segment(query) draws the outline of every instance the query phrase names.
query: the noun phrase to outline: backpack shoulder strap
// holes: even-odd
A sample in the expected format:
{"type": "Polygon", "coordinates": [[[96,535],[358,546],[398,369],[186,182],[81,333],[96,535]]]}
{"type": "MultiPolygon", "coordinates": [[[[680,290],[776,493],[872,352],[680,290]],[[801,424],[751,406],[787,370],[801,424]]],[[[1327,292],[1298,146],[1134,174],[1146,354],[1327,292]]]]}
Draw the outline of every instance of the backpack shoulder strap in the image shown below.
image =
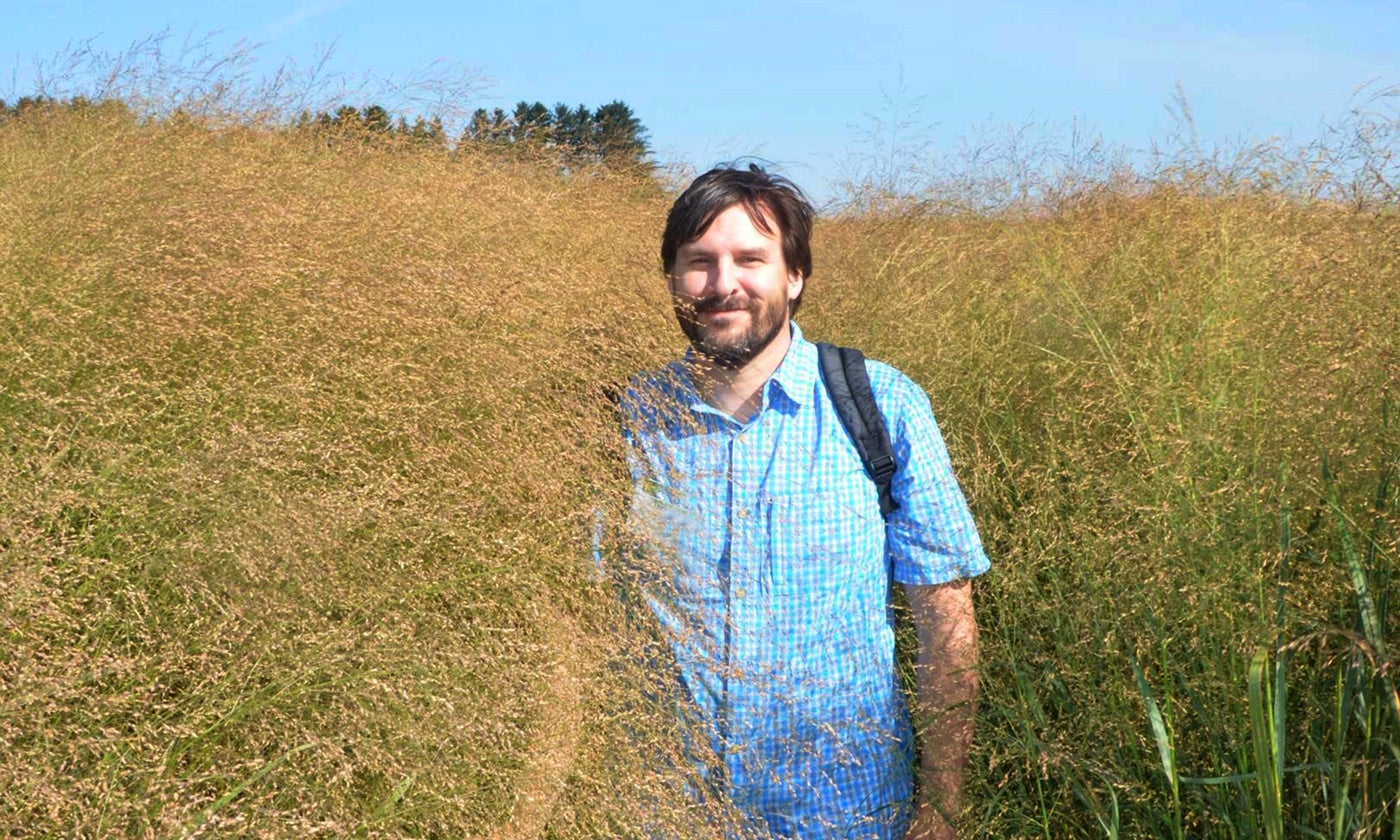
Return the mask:
{"type": "Polygon", "coordinates": [[[892,482],[897,466],[885,421],[874,398],[863,354],[857,349],[840,347],[824,342],[817,344],[821,374],[841,422],[854,443],[867,473],[874,482],[878,491],[882,516],[886,519],[899,507],[892,497],[892,482]]]}

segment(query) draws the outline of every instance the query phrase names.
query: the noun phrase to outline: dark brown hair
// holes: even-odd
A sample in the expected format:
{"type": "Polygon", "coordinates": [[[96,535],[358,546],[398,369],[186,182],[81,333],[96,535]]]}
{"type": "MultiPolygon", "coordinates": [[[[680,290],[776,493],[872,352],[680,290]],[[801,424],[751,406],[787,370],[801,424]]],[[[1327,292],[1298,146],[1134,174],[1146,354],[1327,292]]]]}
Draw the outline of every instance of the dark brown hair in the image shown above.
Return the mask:
{"type": "MultiPolygon", "coordinates": [[[[744,169],[731,164],[716,167],[697,177],[677,199],[669,211],[661,245],[663,270],[670,275],[680,247],[701,237],[721,212],[735,205],[742,205],[756,227],[768,234],[774,234],[772,226],[776,224],[786,268],[800,272],[805,282],[812,274],[810,236],[815,213],[811,204],[799,188],[786,178],[768,172],[752,162],[744,169]]],[[[801,293],[792,303],[792,311],[796,312],[801,300],[801,293]]]]}

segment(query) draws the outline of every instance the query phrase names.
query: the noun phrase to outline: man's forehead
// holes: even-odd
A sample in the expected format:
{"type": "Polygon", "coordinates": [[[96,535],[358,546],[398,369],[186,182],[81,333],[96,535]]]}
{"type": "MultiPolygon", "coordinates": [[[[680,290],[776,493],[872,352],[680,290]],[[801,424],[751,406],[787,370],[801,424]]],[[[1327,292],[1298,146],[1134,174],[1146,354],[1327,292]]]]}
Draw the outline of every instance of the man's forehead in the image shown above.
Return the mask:
{"type": "Polygon", "coordinates": [[[708,235],[720,218],[726,214],[733,215],[737,210],[745,215],[751,224],[753,232],[756,236],[755,243],[779,245],[779,227],[771,211],[761,201],[751,206],[743,202],[736,202],[719,209],[713,216],[698,232],[694,237],[680,245],[680,249],[687,249],[696,245],[708,235]]]}

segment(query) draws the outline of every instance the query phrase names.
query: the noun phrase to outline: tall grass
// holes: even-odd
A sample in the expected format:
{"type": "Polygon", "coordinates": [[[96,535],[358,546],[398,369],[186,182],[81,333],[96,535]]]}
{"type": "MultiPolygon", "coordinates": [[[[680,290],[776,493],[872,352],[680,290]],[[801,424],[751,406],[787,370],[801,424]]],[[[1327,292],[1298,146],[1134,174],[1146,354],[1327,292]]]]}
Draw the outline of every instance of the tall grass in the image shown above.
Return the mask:
{"type": "Polygon", "coordinates": [[[986,625],[980,807],[972,824],[990,836],[1309,836],[1369,836],[1394,824],[1395,773],[1389,703],[1387,639],[1397,518],[1387,492],[1400,446],[1391,406],[1398,380],[1394,193],[1374,205],[1327,200],[1259,178],[1229,178],[1200,159],[1148,177],[1121,172],[988,215],[970,212],[963,193],[939,193],[826,225],[819,330],[898,363],[928,387],[996,565],[978,601],[986,625]],[[1291,511],[1282,545],[1276,524],[1291,511]]]}
{"type": "Polygon", "coordinates": [[[656,192],[628,177],[578,177],[567,183],[534,168],[286,135],[138,121],[117,107],[36,115],[4,125],[0,238],[1,528],[5,561],[0,823],[44,834],[259,833],[482,834],[533,808],[540,824],[567,780],[581,820],[622,807],[601,791],[647,768],[588,769],[620,759],[593,743],[609,726],[581,727],[610,684],[605,609],[578,561],[608,426],[600,389],[642,358],[660,358],[661,310],[637,304],[649,285],[656,192]]]}
{"type": "MultiPolygon", "coordinates": [[[[591,514],[625,499],[607,390],[679,350],[654,255],[668,198],[647,180],[599,171],[562,177],[543,165],[184,120],[145,121],[116,106],[34,112],[0,126],[0,709],[0,826],[30,835],[623,836],[720,834],[728,816],[689,797],[665,670],[646,667],[655,634],[591,571],[591,514]]],[[[1400,221],[1392,198],[1344,203],[1258,179],[1211,179],[1210,160],[1147,179],[1112,177],[1035,202],[976,213],[934,191],[918,202],[869,202],[821,222],[803,329],[897,364],[928,389],[996,566],[979,587],[984,693],[968,823],[969,837],[1377,836],[1393,831],[1400,788],[1392,655],[1398,432],[1391,403],[1400,385],[1400,221]]]]}

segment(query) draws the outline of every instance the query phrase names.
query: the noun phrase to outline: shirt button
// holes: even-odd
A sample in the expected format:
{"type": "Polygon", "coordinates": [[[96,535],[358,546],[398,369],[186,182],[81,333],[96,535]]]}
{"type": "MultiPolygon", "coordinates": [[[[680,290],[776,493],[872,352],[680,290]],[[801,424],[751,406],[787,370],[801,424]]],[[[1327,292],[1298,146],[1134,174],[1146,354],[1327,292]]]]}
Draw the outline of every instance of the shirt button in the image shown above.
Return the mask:
{"type": "Polygon", "coordinates": [[[737,598],[742,599],[746,597],[746,591],[743,587],[736,590],[735,594],[737,598]]]}

